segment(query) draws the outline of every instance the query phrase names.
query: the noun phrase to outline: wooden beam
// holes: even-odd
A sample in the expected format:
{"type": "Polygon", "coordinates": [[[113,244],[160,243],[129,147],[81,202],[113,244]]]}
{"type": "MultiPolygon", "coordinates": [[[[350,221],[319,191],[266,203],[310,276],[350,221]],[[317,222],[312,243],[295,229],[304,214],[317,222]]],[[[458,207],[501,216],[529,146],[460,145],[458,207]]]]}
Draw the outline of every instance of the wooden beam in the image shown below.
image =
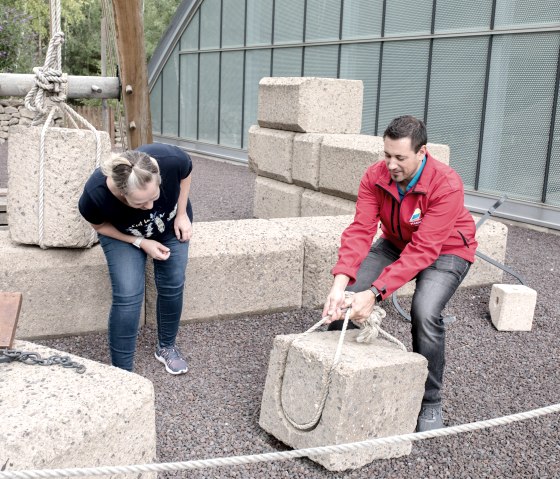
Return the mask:
{"type": "MultiPolygon", "coordinates": [[[[118,98],[120,93],[120,85],[118,77],[72,76],[68,76],[68,88],[67,97],[71,99],[82,98],[118,98]]],[[[7,96],[22,97],[26,95],[34,85],[35,74],[16,74],[0,73],[0,97],[7,96]]]]}
{"type": "Polygon", "coordinates": [[[147,69],[144,41],[142,9],[142,0],[112,0],[113,9],[122,89],[121,97],[125,106],[126,126],[129,149],[133,149],[143,144],[152,143],[152,132],[147,69]]]}
{"type": "Polygon", "coordinates": [[[8,348],[12,348],[12,346],[21,308],[22,300],[22,294],[18,292],[0,292],[0,349],[8,348]]]}

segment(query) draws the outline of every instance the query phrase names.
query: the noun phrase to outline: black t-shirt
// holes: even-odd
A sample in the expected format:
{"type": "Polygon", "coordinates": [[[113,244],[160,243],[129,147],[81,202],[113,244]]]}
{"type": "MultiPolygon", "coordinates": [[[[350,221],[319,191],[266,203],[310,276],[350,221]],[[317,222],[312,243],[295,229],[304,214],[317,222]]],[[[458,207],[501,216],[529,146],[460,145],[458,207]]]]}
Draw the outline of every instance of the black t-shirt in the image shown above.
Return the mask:
{"type": "MultiPolygon", "coordinates": [[[[98,167],[86,183],[78,204],[80,213],[89,222],[96,225],[108,222],[122,233],[137,236],[155,239],[163,239],[174,235],[173,223],[176,213],[181,180],[189,176],[192,170],[192,163],[189,155],[177,147],[163,144],[151,144],[141,146],[137,150],[146,153],[156,160],[160,169],[161,181],[159,198],[155,201],[152,210],[146,210],[133,208],[122,202],[111,193],[106,183],[107,179],[98,167]]],[[[192,223],[193,216],[190,198],[187,204],[187,214],[192,223]]]]}

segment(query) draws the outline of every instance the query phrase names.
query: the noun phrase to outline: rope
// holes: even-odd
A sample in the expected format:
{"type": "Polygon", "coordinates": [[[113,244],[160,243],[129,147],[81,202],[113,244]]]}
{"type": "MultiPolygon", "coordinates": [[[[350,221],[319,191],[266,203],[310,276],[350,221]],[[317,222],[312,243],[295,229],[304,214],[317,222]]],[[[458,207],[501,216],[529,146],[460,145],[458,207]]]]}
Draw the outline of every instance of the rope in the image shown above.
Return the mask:
{"type": "MultiPolygon", "coordinates": [[[[344,321],[332,364],[327,372],[323,371],[321,393],[315,413],[311,419],[305,423],[299,423],[288,414],[283,404],[283,388],[284,384],[283,379],[280,394],[280,403],[282,412],[285,418],[295,429],[308,432],[314,429],[318,424],[321,418],[328,395],[332,379],[332,374],[339,361],[346,332],[351,312],[351,308],[347,308],[344,321]]],[[[381,328],[382,319],[386,317],[386,312],[380,307],[376,305],[368,318],[362,323],[354,322],[362,330],[356,339],[357,342],[364,343],[370,343],[380,335],[396,345],[405,352],[406,350],[404,344],[381,328]]],[[[284,360],[284,368],[287,361],[289,351],[294,344],[304,338],[323,324],[327,320],[328,316],[322,319],[306,331],[294,339],[290,344],[284,360]]],[[[355,293],[350,292],[346,292],[345,295],[347,299],[355,293]]]]}
{"type": "Polygon", "coordinates": [[[560,412],[560,403],[549,406],[511,415],[429,431],[378,438],[345,444],[324,446],[286,451],[265,453],[242,456],[235,456],[178,462],[119,466],[110,466],[90,468],[80,468],[8,471],[0,472],[0,479],[31,479],[86,476],[94,476],[118,474],[134,474],[150,472],[159,472],[201,469],[226,466],[235,466],[316,456],[325,454],[353,452],[359,450],[370,449],[407,442],[415,442],[428,439],[445,437],[509,424],[560,412]]]}
{"type": "MultiPolygon", "coordinates": [[[[66,103],[67,95],[67,76],[61,72],[61,47],[64,42],[64,33],[60,31],[61,11],[60,0],[51,0],[51,29],[52,33],[43,67],[36,67],[32,69],[35,74],[35,84],[25,97],[25,107],[36,114],[32,122],[32,127],[44,122],[40,138],[39,181],[39,202],[38,215],[39,245],[42,249],[46,249],[44,242],[44,190],[45,140],[47,131],[57,110],[67,114],[77,129],[76,119],[93,133],[96,144],[96,157],[95,168],[99,167],[101,160],[101,140],[98,130],[66,103]]],[[[96,232],[92,229],[87,247],[91,247],[96,239],[96,232]]]]}

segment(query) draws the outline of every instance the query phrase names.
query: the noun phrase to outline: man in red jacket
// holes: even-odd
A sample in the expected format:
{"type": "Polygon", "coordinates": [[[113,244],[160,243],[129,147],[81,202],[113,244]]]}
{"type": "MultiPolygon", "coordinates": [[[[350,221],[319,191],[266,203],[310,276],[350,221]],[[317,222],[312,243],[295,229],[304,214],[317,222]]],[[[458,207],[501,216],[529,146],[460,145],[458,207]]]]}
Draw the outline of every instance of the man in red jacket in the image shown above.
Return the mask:
{"type": "Polygon", "coordinates": [[[428,359],[428,374],[422,406],[417,425],[419,432],[443,427],[441,392],[445,360],[445,329],[442,316],[443,309],[466,275],[474,259],[476,246],[474,221],[464,206],[464,190],[461,178],[453,169],[436,160],[427,150],[427,133],[423,122],[411,116],[402,116],[393,120],[383,134],[385,159],[369,166],[360,183],[354,220],[342,234],[338,261],[332,270],[334,281],[323,311],[323,316],[330,316],[330,330],[341,328],[343,309],[351,306],[351,319],[362,321],[370,315],[376,303],[386,298],[409,281],[416,278],[416,286],[411,309],[413,350],[428,359]],[[382,236],[372,245],[380,221],[382,236]],[[355,292],[345,301],[345,290],[355,292]]]}

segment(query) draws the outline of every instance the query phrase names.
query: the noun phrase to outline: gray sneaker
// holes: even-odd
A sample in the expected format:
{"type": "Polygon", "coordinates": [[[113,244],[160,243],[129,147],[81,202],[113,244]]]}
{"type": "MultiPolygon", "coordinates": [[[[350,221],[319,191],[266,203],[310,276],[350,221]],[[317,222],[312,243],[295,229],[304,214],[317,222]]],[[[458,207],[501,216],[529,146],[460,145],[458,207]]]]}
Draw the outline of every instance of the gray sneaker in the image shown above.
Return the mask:
{"type": "Polygon", "coordinates": [[[176,375],[186,373],[188,370],[187,362],[186,360],[176,346],[170,346],[168,347],[157,347],[155,353],[155,358],[164,364],[166,369],[168,373],[176,375]]]}
{"type": "Polygon", "coordinates": [[[444,426],[443,421],[443,417],[442,408],[441,404],[436,404],[434,405],[422,405],[420,413],[418,417],[417,423],[416,432],[423,432],[443,428],[444,426]]]}

